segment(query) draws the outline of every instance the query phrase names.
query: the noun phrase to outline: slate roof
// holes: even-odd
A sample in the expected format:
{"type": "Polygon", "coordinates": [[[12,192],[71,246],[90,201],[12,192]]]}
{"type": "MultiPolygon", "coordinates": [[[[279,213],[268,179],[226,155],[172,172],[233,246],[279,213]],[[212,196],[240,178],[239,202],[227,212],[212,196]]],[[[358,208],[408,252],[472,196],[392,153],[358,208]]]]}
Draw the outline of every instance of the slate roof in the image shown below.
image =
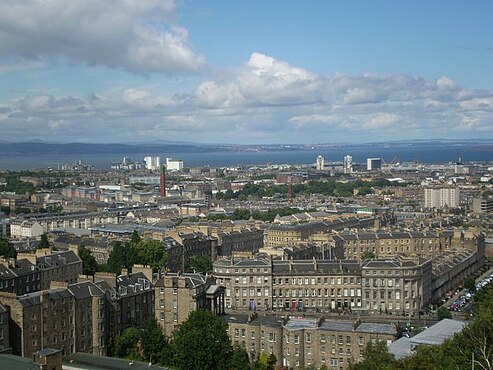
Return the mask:
{"type": "Polygon", "coordinates": [[[104,291],[97,285],[89,281],[84,281],[86,282],[81,282],[72,284],[68,286],[69,291],[73,294],[76,299],[83,299],[92,297],[97,296],[104,296],[104,291]]]}
{"type": "Polygon", "coordinates": [[[65,251],[55,252],[51,254],[43,256],[37,257],[37,265],[43,269],[56,267],[76,263],[81,263],[82,261],[77,255],[74,251],[68,250],[70,251],[65,251]]]}

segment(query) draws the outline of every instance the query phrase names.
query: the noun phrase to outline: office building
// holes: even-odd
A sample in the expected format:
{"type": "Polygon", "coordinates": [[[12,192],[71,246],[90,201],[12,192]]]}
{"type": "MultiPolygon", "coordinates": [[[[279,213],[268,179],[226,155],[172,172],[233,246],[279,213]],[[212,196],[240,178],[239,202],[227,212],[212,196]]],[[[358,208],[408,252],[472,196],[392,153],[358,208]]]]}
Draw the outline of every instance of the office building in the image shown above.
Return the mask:
{"type": "Polygon", "coordinates": [[[368,158],[367,161],[367,170],[370,171],[376,171],[381,169],[382,167],[382,159],[380,158],[368,158]]]}
{"type": "Polygon", "coordinates": [[[184,165],[183,160],[178,159],[166,158],[166,169],[169,171],[182,171],[184,167],[184,165]]]}
{"type": "Polygon", "coordinates": [[[146,169],[151,170],[158,170],[160,167],[160,157],[156,156],[157,157],[147,156],[145,158],[144,156],[145,167],[146,169]]]}

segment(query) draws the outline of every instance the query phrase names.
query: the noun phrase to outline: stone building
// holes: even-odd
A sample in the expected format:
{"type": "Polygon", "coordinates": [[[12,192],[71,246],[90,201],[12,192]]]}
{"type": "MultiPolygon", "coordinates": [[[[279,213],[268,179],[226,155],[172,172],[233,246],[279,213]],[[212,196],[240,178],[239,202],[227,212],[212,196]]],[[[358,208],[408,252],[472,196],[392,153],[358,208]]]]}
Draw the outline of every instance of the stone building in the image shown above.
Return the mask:
{"type": "Polygon", "coordinates": [[[225,287],[225,302],[226,308],[245,310],[270,310],[272,307],[272,268],[270,260],[260,259],[244,259],[235,262],[232,260],[224,260],[218,261],[213,264],[213,274],[216,278],[217,284],[225,287]]]}
{"type": "Polygon", "coordinates": [[[16,260],[11,259],[9,260],[0,260],[0,291],[13,293],[20,295],[40,290],[41,288],[41,272],[37,266],[27,259],[23,258],[20,258],[16,260]]]}
{"type": "Polygon", "coordinates": [[[253,254],[257,253],[263,246],[264,236],[263,230],[255,228],[247,229],[213,232],[211,235],[217,238],[218,242],[218,255],[225,256],[230,256],[239,252],[247,252],[253,254]]]}
{"type": "Polygon", "coordinates": [[[361,361],[363,357],[363,352],[367,344],[382,341],[389,343],[396,339],[399,330],[394,324],[366,323],[359,320],[354,321],[344,320],[327,320],[322,317],[316,318],[309,318],[294,316],[279,317],[270,315],[262,316],[255,314],[248,315],[229,315],[225,317],[229,327],[228,331],[233,343],[244,346],[252,359],[264,352],[274,354],[277,360],[277,365],[297,369],[311,366],[318,368],[325,365],[329,368],[346,369],[350,364],[361,361]]]}
{"type": "Polygon", "coordinates": [[[360,259],[367,255],[372,255],[376,258],[391,258],[397,255],[419,256],[423,258],[432,259],[436,258],[445,252],[455,250],[466,250],[477,251],[479,255],[484,255],[484,236],[478,229],[464,231],[457,228],[452,230],[430,231],[402,230],[386,231],[382,230],[372,231],[348,231],[340,232],[332,236],[334,246],[338,246],[343,248],[345,258],[360,259]]]}
{"type": "Polygon", "coordinates": [[[309,241],[309,237],[313,234],[327,232],[328,228],[327,224],[323,222],[311,222],[309,223],[305,223],[293,225],[274,224],[265,230],[266,247],[276,248],[279,247],[284,247],[290,245],[295,245],[300,243],[309,241]]]}
{"type": "Polygon", "coordinates": [[[6,307],[1,304],[0,305],[0,353],[10,347],[9,332],[9,311],[6,307]]]}
{"type": "Polygon", "coordinates": [[[235,262],[223,260],[215,262],[213,266],[213,273],[218,284],[225,287],[225,301],[226,307],[233,310],[268,311],[272,310],[294,312],[304,311],[323,312],[335,311],[339,312],[362,311],[379,313],[416,314],[431,302],[433,294],[432,262],[426,259],[409,257],[397,257],[389,260],[366,260],[362,262],[357,260],[285,260],[246,259],[235,262]]]}
{"type": "Polygon", "coordinates": [[[182,274],[172,273],[167,273],[157,279],[154,285],[155,295],[155,314],[157,322],[161,325],[166,336],[171,336],[173,332],[182,322],[186,320],[191,312],[201,309],[210,310],[219,315],[224,314],[224,288],[218,286],[211,276],[198,273],[186,273],[182,274]]]}
{"type": "Polygon", "coordinates": [[[198,232],[188,233],[182,233],[175,231],[170,231],[164,241],[167,245],[168,259],[168,269],[173,272],[185,271],[192,257],[199,256],[204,256],[208,257],[212,260],[214,260],[217,254],[217,239],[198,232]]]}
{"type": "Polygon", "coordinates": [[[105,294],[96,284],[87,281],[77,283],[68,285],[68,289],[75,299],[73,314],[75,325],[75,352],[84,353],[88,353],[103,356],[107,354],[106,345],[107,339],[105,325],[106,318],[105,313],[106,309],[105,294]]]}
{"type": "Polygon", "coordinates": [[[77,352],[82,352],[101,355],[106,355],[106,341],[104,323],[104,294],[93,282],[87,282],[70,285],[63,283],[53,282],[50,289],[18,296],[12,293],[0,293],[0,303],[8,310],[10,317],[9,331],[10,335],[10,344],[14,354],[26,357],[31,357],[33,353],[47,347],[59,349],[65,355],[77,352]]]}
{"type": "Polygon", "coordinates": [[[298,311],[311,310],[339,310],[360,309],[364,307],[362,301],[361,266],[358,261],[346,260],[333,261],[325,260],[312,260],[280,261],[272,260],[272,308],[276,310],[298,311]]]}
{"type": "Polygon", "coordinates": [[[74,337],[75,323],[74,318],[71,314],[74,307],[74,298],[66,288],[55,288],[48,290],[40,291],[19,296],[12,293],[0,293],[0,303],[8,308],[10,312],[10,340],[13,354],[25,357],[31,357],[33,353],[47,347],[60,349],[65,355],[75,351],[75,341],[74,337]]]}
{"type": "Polygon", "coordinates": [[[367,260],[362,263],[362,284],[364,308],[371,313],[417,313],[421,309],[427,306],[432,301],[432,261],[419,258],[413,259],[377,260],[367,260]]]}
{"type": "Polygon", "coordinates": [[[102,211],[98,212],[78,212],[67,214],[54,214],[50,213],[42,214],[28,214],[11,221],[11,236],[14,238],[35,237],[55,229],[68,228],[74,228],[87,229],[94,225],[107,224],[118,224],[120,220],[121,216],[117,211],[102,211]]]}
{"type": "Polygon", "coordinates": [[[82,272],[82,261],[79,257],[76,252],[72,250],[64,251],[51,252],[51,250],[38,250],[36,253],[36,264],[41,272],[41,289],[48,289],[51,281],[62,281],[71,284],[77,282],[78,277],[82,272]],[[41,254],[45,252],[48,254],[41,254]]]}
{"type": "Polygon", "coordinates": [[[20,218],[11,220],[10,225],[10,234],[12,238],[37,238],[41,236],[44,232],[43,226],[35,220],[26,220],[20,218]]]}
{"type": "Polygon", "coordinates": [[[106,310],[104,314],[106,318],[106,335],[108,338],[120,334],[126,329],[130,327],[138,327],[144,324],[147,319],[154,317],[154,290],[151,280],[142,272],[127,274],[124,268],[121,275],[117,277],[114,285],[102,280],[94,282],[106,293],[106,310]]]}

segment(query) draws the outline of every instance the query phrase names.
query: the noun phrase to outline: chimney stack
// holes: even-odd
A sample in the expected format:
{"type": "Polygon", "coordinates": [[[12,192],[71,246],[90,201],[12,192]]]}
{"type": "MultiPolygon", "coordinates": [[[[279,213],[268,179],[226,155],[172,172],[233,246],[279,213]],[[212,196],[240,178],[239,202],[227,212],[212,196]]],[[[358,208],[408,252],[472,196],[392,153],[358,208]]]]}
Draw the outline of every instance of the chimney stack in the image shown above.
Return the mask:
{"type": "Polygon", "coordinates": [[[165,179],[166,166],[164,165],[163,164],[161,168],[160,181],[160,196],[162,197],[166,197],[166,177],[165,179]]]}

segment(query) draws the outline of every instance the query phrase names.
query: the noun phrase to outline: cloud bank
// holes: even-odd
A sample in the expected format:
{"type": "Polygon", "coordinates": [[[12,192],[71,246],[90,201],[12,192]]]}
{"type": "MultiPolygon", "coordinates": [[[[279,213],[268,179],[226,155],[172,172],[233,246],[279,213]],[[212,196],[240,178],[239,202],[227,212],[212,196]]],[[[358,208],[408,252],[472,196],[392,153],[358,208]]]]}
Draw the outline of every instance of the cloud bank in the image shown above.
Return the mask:
{"type": "Polygon", "coordinates": [[[232,143],[262,143],[277,142],[310,143],[338,141],[352,142],[378,140],[442,137],[457,138],[493,137],[493,90],[474,90],[464,88],[446,76],[431,81],[420,77],[395,74],[388,75],[366,74],[355,76],[344,74],[322,75],[291,65],[287,62],[259,53],[253,53],[242,66],[203,82],[187,94],[160,94],[150,89],[137,86],[110,93],[96,92],[88,96],[59,96],[52,94],[20,97],[0,104],[0,126],[6,138],[11,139],[24,136],[27,131],[36,138],[89,141],[143,141],[157,138],[232,143]]]}
{"type": "Polygon", "coordinates": [[[194,51],[190,43],[187,30],[172,22],[175,5],[173,0],[79,0],[75,1],[55,0],[28,0],[24,1],[0,1],[0,57],[20,57],[28,60],[32,59],[65,60],[115,68],[119,68],[138,73],[173,73],[194,72],[200,70],[205,64],[205,57],[194,51]]]}

